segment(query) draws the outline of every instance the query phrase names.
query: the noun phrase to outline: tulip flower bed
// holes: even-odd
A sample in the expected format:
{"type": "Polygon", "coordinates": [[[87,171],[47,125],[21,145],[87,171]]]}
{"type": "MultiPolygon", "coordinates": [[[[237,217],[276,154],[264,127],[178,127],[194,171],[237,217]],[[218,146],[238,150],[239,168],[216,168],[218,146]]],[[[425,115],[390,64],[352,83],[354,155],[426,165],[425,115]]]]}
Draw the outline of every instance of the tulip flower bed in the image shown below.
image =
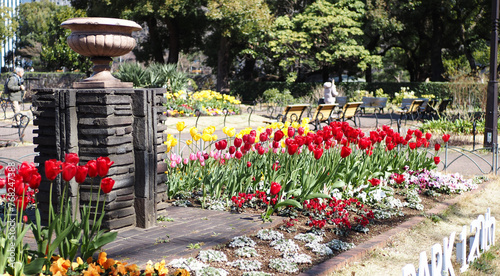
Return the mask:
{"type": "MultiPolygon", "coordinates": [[[[382,232],[429,208],[438,201],[477,188],[478,180],[463,179],[460,175],[447,175],[432,171],[440,161],[436,154],[442,149],[440,143],[430,144],[432,134],[410,129],[404,136],[385,126],[367,134],[344,123],[334,122],[315,133],[308,130],[306,120],[299,124],[277,124],[255,129],[245,129],[238,133],[229,128],[223,128],[224,139],[214,138],[214,127],[208,127],[200,134],[196,128],[189,128],[192,139],[185,141],[190,152],[180,150],[182,142],[171,136],[167,142],[170,154],[168,193],[174,205],[182,206],[197,205],[204,208],[237,212],[259,212],[264,220],[270,220],[272,214],[286,217],[283,223],[270,234],[273,238],[262,238],[260,233],[250,237],[243,237],[214,252],[201,252],[197,258],[173,260],[168,267],[190,269],[196,275],[275,275],[294,274],[345,250],[349,249],[377,233],[382,232]],[[207,255],[212,257],[218,260],[207,259],[207,255]]],[[[180,134],[187,126],[180,122],[178,128],[180,134]]],[[[442,138],[444,144],[450,139],[446,133],[442,138]]]]}
{"type": "Polygon", "coordinates": [[[233,96],[228,95],[209,90],[205,90],[191,93],[187,93],[183,90],[173,93],[168,92],[164,95],[167,99],[166,105],[168,109],[165,115],[174,116],[195,116],[195,110],[200,110],[201,115],[212,116],[224,115],[224,109],[231,115],[239,114],[240,110],[238,105],[242,103],[233,96]]]}

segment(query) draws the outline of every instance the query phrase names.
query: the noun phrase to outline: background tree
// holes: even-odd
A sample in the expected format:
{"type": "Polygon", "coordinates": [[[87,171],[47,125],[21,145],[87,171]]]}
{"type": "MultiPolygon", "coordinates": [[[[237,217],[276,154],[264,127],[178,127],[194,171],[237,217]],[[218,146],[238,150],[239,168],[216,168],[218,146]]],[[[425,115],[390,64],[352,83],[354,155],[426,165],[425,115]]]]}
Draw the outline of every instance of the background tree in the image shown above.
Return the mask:
{"type": "Polygon", "coordinates": [[[361,1],[351,0],[344,0],[333,3],[323,0],[319,0],[306,7],[303,13],[297,14],[290,19],[286,16],[279,17],[275,22],[274,34],[269,42],[276,58],[281,58],[281,66],[287,66],[296,71],[298,76],[302,76],[306,73],[299,70],[312,71],[321,71],[324,81],[328,80],[330,73],[335,72],[340,78],[344,70],[354,67],[364,71],[369,63],[377,65],[381,63],[381,58],[370,53],[361,42],[363,34],[361,21],[364,15],[364,5],[361,1]]]}
{"type": "MultiPolygon", "coordinates": [[[[223,91],[228,88],[230,67],[235,56],[242,50],[249,46],[249,41],[256,37],[259,33],[264,32],[270,27],[271,17],[270,11],[266,3],[262,0],[210,0],[208,6],[207,17],[211,20],[213,29],[210,36],[211,41],[217,43],[217,91],[223,91]]],[[[208,54],[214,54],[207,51],[208,54]]]]}
{"type": "Polygon", "coordinates": [[[19,6],[18,19],[19,24],[18,31],[18,53],[23,57],[31,59],[34,65],[40,69],[52,71],[62,69],[63,67],[69,70],[80,70],[84,72],[88,71],[91,65],[90,61],[85,57],[81,56],[68,47],[66,40],[71,31],[59,27],[61,23],[69,18],[86,16],[85,12],[74,8],[70,6],[59,6],[46,0],[39,2],[30,2],[24,3],[19,6]]]}

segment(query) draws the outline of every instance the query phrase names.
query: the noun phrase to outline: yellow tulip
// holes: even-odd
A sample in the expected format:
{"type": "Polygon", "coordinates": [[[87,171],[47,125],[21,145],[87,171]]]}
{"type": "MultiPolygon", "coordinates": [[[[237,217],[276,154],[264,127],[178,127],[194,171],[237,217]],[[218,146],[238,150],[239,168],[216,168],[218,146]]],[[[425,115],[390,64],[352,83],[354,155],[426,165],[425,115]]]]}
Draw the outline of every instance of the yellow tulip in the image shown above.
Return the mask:
{"type": "Polygon", "coordinates": [[[179,132],[183,131],[185,129],[186,125],[184,121],[181,121],[176,123],[176,127],[179,132]]]}
{"type": "Polygon", "coordinates": [[[291,124],[292,127],[297,129],[299,127],[299,123],[295,121],[291,124]]]}
{"type": "Polygon", "coordinates": [[[191,145],[193,141],[191,140],[187,140],[186,143],[189,147],[191,145]]]}
{"type": "Polygon", "coordinates": [[[178,141],[177,139],[172,139],[172,143],[171,141],[172,145],[172,147],[175,147],[177,145],[178,141]]]}
{"type": "Polygon", "coordinates": [[[212,138],[211,141],[216,141],[218,138],[218,136],[214,134],[213,136],[212,134],[212,138]]]}
{"type": "Polygon", "coordinates": [[[308,125],[310,121],[310,118],[302,118],[302,126],[304,127],[308,125]]]}
{"type": "Polygon", "coordinates": [[[196,127],[191,127],[189,131],[190,131],[191,136],[194,137],[197,133],[198,131],[196,127]]]}
{"type": "Polygon", "coordinates": [[[226,134],[228,135],[226,136],[233,137],[235,134],[235,128],[229,128],[226,134]]]}
{"type": "Polygon", "coordinates": [[[197,141],[201,139],[202,137],[202,135],[198,133],[196,133],[193,137],[194,140],[197,141]]]}
{"type": "Polygon", "coordinates": [[[212,140],[212,136],[210,134],[204,133],[201,137],[203,141],[208,142],[212,140]]]}

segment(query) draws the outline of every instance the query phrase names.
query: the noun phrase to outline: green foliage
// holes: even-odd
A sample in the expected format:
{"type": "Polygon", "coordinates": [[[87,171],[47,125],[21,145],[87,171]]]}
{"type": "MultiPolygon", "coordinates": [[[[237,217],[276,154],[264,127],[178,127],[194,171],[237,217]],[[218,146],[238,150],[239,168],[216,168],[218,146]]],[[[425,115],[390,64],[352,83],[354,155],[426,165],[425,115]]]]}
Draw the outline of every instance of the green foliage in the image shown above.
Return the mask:
{"type": "Polygon", "coordinates": [[[473,116],[465,114],[457,117],[459,118],[449,119],[444,116],[438,119],[425,121],[420,128],[423,131],[435,133],[441,133],[468,134],[473,134],[474,128],[473,124],[476,122],[476,134],[483,134],[485,129],[485,122],[484,118],[474,119],[473,116]]]}
{"type": "Polygon", "coordinates": [[[158,88],[163,87],[170,91],[177,91],[185,89],[188,85],[189,79],[185,73],[178,71],[176,65],[170,64],[153,63],[145,68],[138,63],[127,62],[121,64],[115,74],[116,77],[122,81],[127,82],[132,82],[135,87],[141,87],[158,88]]]}
{"type": "Polygon", "coordinates": [[[264,101],[268,103],[279,103],[279,102],[287,104],[293,103],[294,99],[289,90],[285,90],[281,93],[278,89],[274,88],[272,88],[265,91],[264,90],[263,97],[264,101]]]}
{"type": "Polygon", "coordinates": [[[401,104],[403,99],[408,98],[418,98],[415,96],[415,92],[411,90],[407,87],[401,87],[401,90],[398,92],[396,92],[391,102],[394,104],[399,105],[401,104]]]}
{"type": "Polygon", "coordinates": [[[46,1],[24,3],[19,7],[18,22],[19,20],[18,36],[20,41],[18,49],[22,56],[32,59],[35,66],[43,66],[45,70],[53,71],[65,68],[72,71],[77,70],[84,72],[88,72],[92,64],[88,58],[81,56],[68,47],[66,40],[70,33],[70,31],[60,27],[60,24],[67,19],[77,17],[86,17],[85,11],[75,9],[70,6],[60,6],[45,0],[46,1]]]}
{"type": "Polygon", "coordinates": [[[277,89],[277,91],[282,91],[289,90],[291,94],[294,98],[305,96],[312,94],[315,88],[323,85],[316,83],[295,83],[291,84],[284,82],[259,82],[237,81],[232,81],[230,90],[232,95],[240,95],[243,101],[252,101],[256,99],[262,97],[265,90],[272,89],[277,89]]]}

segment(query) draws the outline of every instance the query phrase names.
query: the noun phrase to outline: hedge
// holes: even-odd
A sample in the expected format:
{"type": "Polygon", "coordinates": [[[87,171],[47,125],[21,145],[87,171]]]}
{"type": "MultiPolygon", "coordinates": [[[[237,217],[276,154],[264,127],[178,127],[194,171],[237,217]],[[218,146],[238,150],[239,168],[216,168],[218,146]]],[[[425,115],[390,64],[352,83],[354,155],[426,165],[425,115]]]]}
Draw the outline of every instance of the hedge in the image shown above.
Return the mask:
{"type": "MultiPolygon", "coordinates": [[[[485,107],[487,83],[459,83],[437,82],[403,82],[399,83],[377,82],[368,83],[366,82],[342,82],[336,84],[338,90],[342,92],[349,97],[351,93],[357,90],[365,90],[372,92],[380,88],[391,97],[396,93],[400,91],[402,87],[406,87],[415,92],[415,96],[427,95],[431,94],[436,96],[436,98],[441,99],[453,97],[455,105],[464,106],[470,106],[471,104],[475,107],[485,107]]],[[[244,102],[250,102],[260,97],[266,89],[276,88],[281,91],[288,89],[294,97],[298,97],[311,94],[314,90],[322,86],[322,83],[296,83],[274,82],[233,81],[230,85],[232,95],[239,95],[244,102]]]]}

